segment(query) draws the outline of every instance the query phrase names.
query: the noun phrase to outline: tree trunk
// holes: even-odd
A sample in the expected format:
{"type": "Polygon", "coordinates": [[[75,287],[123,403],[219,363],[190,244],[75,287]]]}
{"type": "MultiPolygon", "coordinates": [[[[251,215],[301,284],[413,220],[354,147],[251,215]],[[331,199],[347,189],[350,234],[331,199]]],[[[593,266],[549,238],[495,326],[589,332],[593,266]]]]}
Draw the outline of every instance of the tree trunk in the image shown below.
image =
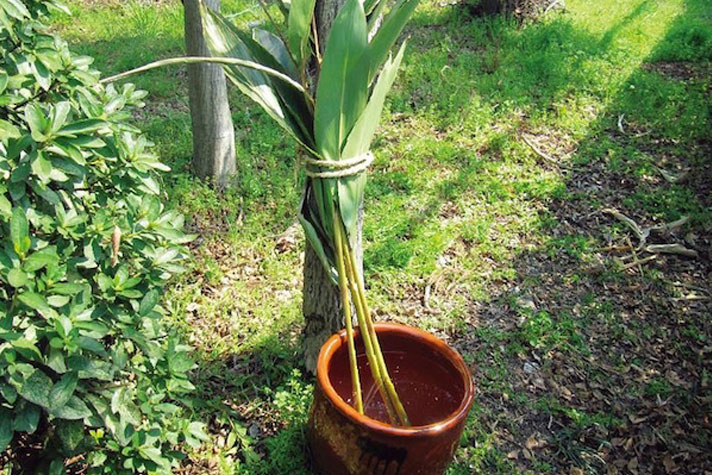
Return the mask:
{"type": "MultiPolygon", "coordinates": [[[[227,97],[226,82],[222,66],[215,64],[192,64],[188,67],[188,85],[193,137],[193,167],[197,177],[209,179],[220,188],[226,187],[236,170],[234,130],[227,97]]],[[[198,0],[184,0],[185,16],[185,33],[186,51],[189,56],[211,56],[203,37],[198,0]]],[[[206,6],[214,10],[219,11],[220,0],[203,0],[206,6]]]]}
{"type": "MultiPolygon", "coordinates": [[[[344,327],[342,306],[338,286],[334,285],[328,277],[318,257],[307,240],[305,247],[303,302],[303,313],[305,320],[305,365],[309,371],[315,372],[317,359],[320,348],[329,336],[344,327]]],[[[340,9],[347,2],[344,0],[317,0],[315,8],[315,15],[320,51],[323,55],[330,29],[340,9]]],[[[362,270],[362,240],[361,236],[363,216],[362,207],[359,211],[357,242],[354,251],[356,255],[358,268],[362,270]]],[[[318,78],[311,83],[315,89],[318,78]]]]}

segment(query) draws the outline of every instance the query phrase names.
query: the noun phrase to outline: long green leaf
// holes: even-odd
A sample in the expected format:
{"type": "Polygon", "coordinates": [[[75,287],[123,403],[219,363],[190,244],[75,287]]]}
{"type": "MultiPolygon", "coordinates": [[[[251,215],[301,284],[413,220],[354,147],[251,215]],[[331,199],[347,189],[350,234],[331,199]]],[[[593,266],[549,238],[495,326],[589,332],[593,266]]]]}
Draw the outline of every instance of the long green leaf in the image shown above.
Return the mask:
{"type": "Polygon", "coordinates": [[[419,0],[401,0],[398,4],[394,6],[376,34],[372,38],[368,48],[369,70],[368,81],[371,82],[380,68],[380,66],[385,60],[390,50],[418,5],[419,0]]]}
{"type": "Polygon", "coordinates": [[[285,73],[297,80],[299,80],[299,75],[296,67],[287,47],[279,37],[268,31],[260,29],[253,29],[253,38],[258,43],[279,63],[285,73]]]}
{"type": "Polygon", "coordinates": [[[327,42],[317,87],[314,129],[317,150],[322,157],[329,160],[336,160],[340,158],[340,153],[343,142],[364,108],[367,94],[367,69],[359,66],[367,47],[367,29],[365,15],[360,0],[347,0],[334,22],[327,42]]]}
{"type": "MultiPolygon", "coordinates": [[[[311,151],[314,147],[311,130],[311,115],[304,96],[284,81],[271,77],[259,71],[239,66],[224,65],[224,69],[227,75],[245,95],[260,105],[276,122],[286,130],[299,142],[311,151]]],[[[282,73],[287,74],[278,60],[266,49],[247,34],[236,28],[218,13],[201,6],[201,12],[206,43],[214,56],[242,59],[257,63],[282,73]]]]}
{"type": "Polygon", "coordinates": [[[403,42],[395,58],[391,58],[385,63],[381,72],[376,82],[366,107],[351,131],[348,136],[342,154],[348,157],[356,156],[368,152],[370,149],[371,142],[379,122],[382,111],[385,98],[395,79],[401,63],[405,50],[406,42],[403,42]]]}
{"type": "Polygon", "coordinates": [[[287,21],[287,39],[290,49],[299,68],[302,69],[308,57],[307,49],[309,44],[310,28],[314,12],[315,0],[292,0],[289,10],[289,15],[287,21]]]}
{"type": "MultiPolygon", "coordinates": [[[[227,75],[245,95],[260,105],[277,123],[289,132],[294,134],[294,128],[288,123],[278,97],[274,90],[268,77],[261,72],[238,66],[225,66],[224,69],[227,75]]],[[[207,8],[201,2],[201,14],[204,36],[207,44],[213,56],[236,58],[256,62],[254,58],[237,34],[232,30],[229,23],[220,15],[207,8]]]]}

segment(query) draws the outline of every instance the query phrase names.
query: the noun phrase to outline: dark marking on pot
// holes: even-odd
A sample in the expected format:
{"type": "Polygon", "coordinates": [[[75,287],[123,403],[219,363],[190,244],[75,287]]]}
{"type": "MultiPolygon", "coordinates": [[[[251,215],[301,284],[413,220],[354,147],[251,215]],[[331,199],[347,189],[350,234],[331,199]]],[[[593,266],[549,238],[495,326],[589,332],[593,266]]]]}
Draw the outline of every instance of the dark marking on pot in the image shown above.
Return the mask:
{"type": "Polygon", "coordinates": [[[379,443],[364,437],[359,437],[357,444],[361,451],[359,462],[364,464],[370,474],[377,475],[400,475],[402,466],[407,457],[407,449],[391,447],[387,445],[379,443]]]}

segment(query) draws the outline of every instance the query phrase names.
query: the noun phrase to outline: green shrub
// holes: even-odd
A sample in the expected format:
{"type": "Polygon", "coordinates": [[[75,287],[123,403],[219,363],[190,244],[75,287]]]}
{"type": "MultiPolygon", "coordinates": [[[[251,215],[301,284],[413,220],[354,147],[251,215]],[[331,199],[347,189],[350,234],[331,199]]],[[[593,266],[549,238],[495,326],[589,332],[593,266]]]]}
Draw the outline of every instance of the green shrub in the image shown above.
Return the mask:
{"type": "Polygon", "coordinates": [[[196,447],[205,437],[201,423],[191,422],[186,404],[179,403],[193,387],[185,374],[195,365],[175,336],[169,334],[162,322],[161,291],[167,280],[182,269],[179,264],[185,255],[182,216],[163,208],[157,170],[168,170],[151,151],[150,142],[128,123],[131,106],[139,106],[144,93],[127,84],[120,90],[98,84],[98,72],[89,68],[93,58],[72,55],[64,41],[48,33],[42,22],[50,8],[63,8],[54,1],[0,0],[0,455],[0,468],[13,466],[27,473],[61,473],[69,456],[89,466],[89,473],[169,473],[181,455],[173,450],[183,442],[196,447]]]}

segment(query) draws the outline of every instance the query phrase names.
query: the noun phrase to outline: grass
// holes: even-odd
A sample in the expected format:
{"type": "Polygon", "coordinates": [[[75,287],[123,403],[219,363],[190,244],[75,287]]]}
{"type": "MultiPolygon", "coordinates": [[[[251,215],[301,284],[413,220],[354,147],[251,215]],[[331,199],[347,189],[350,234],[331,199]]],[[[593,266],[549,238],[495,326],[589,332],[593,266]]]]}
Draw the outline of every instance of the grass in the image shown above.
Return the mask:
{"type": "MultiPolygon", "coordinates": [[[[624,471],[635,455],[641,474],[666,461],[691,472],[712,462],[709,427],[701,422],[712,406],[709,387],[710,363],[704,349],[710,340],[710,203],[712,8],[705,0],[568,1],[566,12],[551,12],[540,21],[521,25],[504,18],[471,19],[460,8],[424,0],[407,32],[410,38],[403,69],[388,102],[374,150],[377,157],[367,186],[364,263],[370,298],[377,317],[413,324],[447,338],[472,366],[480,392],[450,473],[545,473],[579,468],[588,473],[624,471]],[[628,267],[627,238],[637,241],[626,226],[600,211],[613,206],[647,227],[687,216],[691,221],[679,232],[651,236],[651,242],[683,244],[701,253],[697,260],[662,255],[650,264],[628,267]],[[668,183],[659,170],[687,176],[678,183],[668,183]],[[526,443],[532,435],[546,442],[529,450],[526,443]],[[550,159],[534,152],[525,137],[550,159]]],[[[284,231],[294,222],[301,182],[295,179],[292,143],[261,111],[232,90],[230,97],[237,137],[238,174],[233,188],[221,195],[190,175],[191,138],[184,71],[176,68],[153,71],[132,80],[151,93],[135,119],[174,171],[165,177],[170,202],[187,215],[192,229],[200,234],[190,272],[172,286],[167,298],[172,318],[194,347],[197,360],[195,411],[210,424],[213,441],[193,456],[187,469],[199,473],[308,473],[304,432],[313,379],[304,374],[300,357],[302,244],[277,246],[284,231]]],[[[56,17],[54,25],[77,52],[94,56],[98,67],[107,75],[182,52],[182,12],[179,2],[70,1],[74,17],[56,17]]],[[[258,8],[241,0],[225,1],[222,9],[241,23],[263,20],[258,8]]]]}

